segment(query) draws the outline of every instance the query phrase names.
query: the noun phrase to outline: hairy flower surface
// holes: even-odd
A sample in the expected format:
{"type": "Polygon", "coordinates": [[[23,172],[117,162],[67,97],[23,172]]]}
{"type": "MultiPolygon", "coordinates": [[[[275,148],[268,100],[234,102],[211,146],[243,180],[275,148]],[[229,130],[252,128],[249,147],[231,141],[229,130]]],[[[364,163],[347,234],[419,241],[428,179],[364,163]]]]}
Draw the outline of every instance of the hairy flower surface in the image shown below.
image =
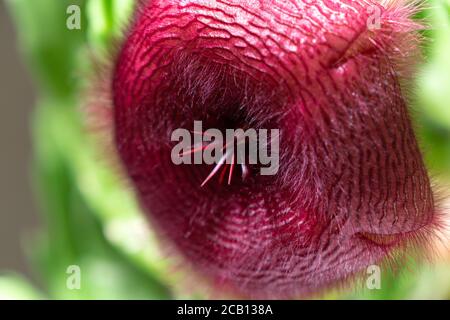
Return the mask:
{"type": "Polygon", "coordinates": [[[112,85],[115,146],[145,211],[163,238],[170,242],[195,269],[217,286],[252,297],[290,297],[312,293],[339,282],[388,255],[403,244],[426,238],[437,222],[434,200],[429,180],[410,121],[402,84],[416,58],[418,39],[415,33],[419,26],[410,19],[415,7],[402,1],[344,0],[153,0],[142,2],[116,60],[112,85]],[[279,172],[272,176],[259,175],[258,165],[249,166],[249,175],[243,180],[239,170],[232,171],[233,179],[230,185],[215,178],[207,184],[202,183],[212,170],[210,165],[175,165],[171,160],[171,133],[178,128],[192,129],[193,121],[202,121],[205,128],[232,129],[280,129],[279,172]]]}

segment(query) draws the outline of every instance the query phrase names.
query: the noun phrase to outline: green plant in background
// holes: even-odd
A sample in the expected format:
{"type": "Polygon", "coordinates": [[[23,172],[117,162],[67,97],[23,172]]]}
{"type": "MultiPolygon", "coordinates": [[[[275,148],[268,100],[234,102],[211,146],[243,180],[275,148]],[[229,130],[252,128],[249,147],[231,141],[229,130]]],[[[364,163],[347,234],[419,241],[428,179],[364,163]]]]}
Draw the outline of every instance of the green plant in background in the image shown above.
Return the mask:
{"type": "Polygon", "coordinates": [[[8,3],[16,22],[25,57],[29,60],[41,93],[33,120],[35,153],[34,167],[36,187],[44,215],[45,231],[41,233],[37,244],[30,247],[31,257],[43,279],[44,289],[48,298],[147,299],[172,298],[166,284],[168,280],[163,278],[164,259],[160,258],[132,196],[105,163],[99,161],[92,138],[83,127],[80,107],[80,91],[91,66],[88,57],[94,54],[103,54],[109,42],[119,34],[121,28],[130,13],[134,1],[104,0],[76,1],[34,0],[15,0],[8,3]],[[67,30],[66,25],[66,8],[72,4],[78,5],[83,13],[80,30],[67,30]],[[81,290],[69,290],[65,284],[69,276],[66,272],[70,265],[80,266],[81,272],[81,290]]]}
{"type": "MultiPolygon", "coordinates": [[[[167,299],[180,297],[170,289],[180,275],[166,272],[170,263],[158,251],[154,237],[140,213],[134,198],[106,162],[99,160],[98,147],[83,126],[81,104],[81,92],[93,67],[90,56],[104,57],[114,39],[119,37],[132,12],[135,0],[6,0],[15,21],[23,53],[31,68],[40,93],[33,119],[33,136],[35,149],[34,170],[35,189],[41,204],[44,229],[29,248],[31,260],[36,267],[42,294],[18,275],[4,275],[0,277],[0,297],[20,298],[83,299],[167,299]],[[67,8],[74,4],[82,8],[81,30],[68,30],[66,26],[67,8]],[[67,289],[67,268],[72,264],[81,268],[81,290],[67,289]]],[[[432,28],[427,34],[432,40],[427,50],[427,63],[422,67],[417,90],[417,122],[421,124],[418,131],[426,151],[427,161],[432,172],[450,176],[450,58],[450,0],[432,0],[428,12],[432,28]]],[[[450,265],[444,264],[413,274],[407,273],[395,278],[389,273],[384,274],[382,290],[374,291],[358,290],[350,296],[330,293],[327,298],[436,298],[450,298],[450,265]]]]}
{"type": "Polygon", "coordinates": [[[418,99],[416,108],[421,116],[417,122],[422,124],[419,130],[419,135],[422,139],[425,152],[429,167],[433,174],[444,177],[448,181],[450,178],[450,57],[450,0],[433,0],[427,2],[431,9],[427,11],[428,18],[431,24],[431,29],[428,33],[430,45],[426,53],[427,57],[427,63],[422,69],[418,82],[418,99]]]}

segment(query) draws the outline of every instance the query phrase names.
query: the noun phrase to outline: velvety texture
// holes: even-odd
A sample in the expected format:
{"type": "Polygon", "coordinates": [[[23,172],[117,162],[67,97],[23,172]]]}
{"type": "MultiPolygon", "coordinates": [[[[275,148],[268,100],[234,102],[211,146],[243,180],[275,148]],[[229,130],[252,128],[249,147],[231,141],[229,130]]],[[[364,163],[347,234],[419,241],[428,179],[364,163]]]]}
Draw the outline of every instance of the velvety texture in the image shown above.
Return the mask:
{"type": "Polygon", "coordinates": [[[412,127],[400,81],[409,73],[408,67],[415,56],[417,40],[414,32],[417,27],[409,18],[412,8],[399,1],[303,0],[278,1],[268,0],[153,0],[143,2],[116,61],[113,83],[115,145],[144,210],[159,231],[198,272],[217,286],[252,297],[288,297],[312,293],[340,281],[385,257],[396,247],[408,241],[424,238],[436,220],[433,194],[412,127]],[[171,160],[172,131],[179,128],[193,129],[194,120],[203,121],[204,128],[271,128],[280,129],[280,171],[274,176],[260,176],[255,166],[250,168],[249,178],[241,179],[239,170],[235,170],[231,186],[213,179],[201,188],[212,167],[207,165],[174,165],[171,160]],[[368,22],[376,12],[380,12],[380,29],[369,30],[368,22]]]}

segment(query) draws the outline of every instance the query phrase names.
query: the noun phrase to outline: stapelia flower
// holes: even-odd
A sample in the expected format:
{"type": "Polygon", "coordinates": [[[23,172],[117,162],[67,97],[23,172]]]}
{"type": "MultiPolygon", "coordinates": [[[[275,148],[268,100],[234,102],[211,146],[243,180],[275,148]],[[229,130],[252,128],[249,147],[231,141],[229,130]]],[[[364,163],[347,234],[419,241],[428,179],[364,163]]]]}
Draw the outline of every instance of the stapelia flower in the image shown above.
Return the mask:
{"type": "Polygon", "coordinates": [[[219,288],[242,295],[260,298],[279,298],[306,295],[336,284],[410,244],[422,245],[439,225],[435,202],[430,183],[413,130],[407,106],[404,86],[418,57],[418,25],[410,19],[415,6],[404,1],[346,0],[153,0],[143,1],[116,59],[112,80],[114,144],[144,210],[160,234],[199,273],[219,288]],[[247,128],[280,130],[279,171],[273,176],[260,176],[257,164],[229,169],[230,164],[222,166],[227,178],[220,174],[210,176],[212,165],[175,165],[171,160],[171,134],[178,128],[192,129],[194,121],[202,121],[204,128],[230,129],[247,128]]]}

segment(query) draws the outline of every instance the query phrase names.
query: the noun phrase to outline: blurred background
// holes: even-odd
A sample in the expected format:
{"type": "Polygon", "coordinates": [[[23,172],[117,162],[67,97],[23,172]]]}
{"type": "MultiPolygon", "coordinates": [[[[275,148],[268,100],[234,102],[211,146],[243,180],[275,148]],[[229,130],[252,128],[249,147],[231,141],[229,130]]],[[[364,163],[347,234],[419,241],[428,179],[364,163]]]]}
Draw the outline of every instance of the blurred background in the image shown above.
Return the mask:
{"type": "Polygon", "coordinates": [[[16,270],[29,275],[30,271],[23,252],[22,241],[22,235],[36,228],[38,216],[30,185],[31,180],[30,173],[30,168],[32,153],[30,127],[30,120],[35,100],[34,87],[28,72],[19,52],[14,27],[11,19],[6,10],[4,2],[0,2],[0,38],[2,42],[2,48],[0,52],[0,99],[1,103],[0,114],[0,135],[2,150],[0,160],[0,242],[0,265],[2,269],[9,269],[16,270]]]}
{"type": "MultiPolygon", "coordinates": [[[[174,262],[160,252],[151,231],[141,215],[131,192],[99,157],[95,141],[83,128],[80,101],[81,93],[93,68],[92,57],[104,58],[113,40],[119,37],[133,10],[134,0],[1,0],[0,5],[0,113],[1,146],[0,159],[0,299],[144,299],[209,298],[195,286],[180,288],[177,284],[184,278],[183,271],[174,269],[174,262]],[[67,27],[68,19],[75,19],[80,12],[79,29],[75,20],[68,20],[73,29],[67,27]]],[[[450,208],[450,173],[450,0],[429,0],[416,18],[428,20],[430,28],[423,32],[425,61],[420,65],[413,95],[413,116],[430,173],[444,198],[444,206],[450,208]]],[[[450,253],[448,248],[438,247],[439,259],[433,264],[417,264],[413,261],[408,264],[408,269],[395,275],[383,269],[381,290],[369,290],[358,287],[328,292],[317,298],[336,299],[450,299],[450,253]]]]}

